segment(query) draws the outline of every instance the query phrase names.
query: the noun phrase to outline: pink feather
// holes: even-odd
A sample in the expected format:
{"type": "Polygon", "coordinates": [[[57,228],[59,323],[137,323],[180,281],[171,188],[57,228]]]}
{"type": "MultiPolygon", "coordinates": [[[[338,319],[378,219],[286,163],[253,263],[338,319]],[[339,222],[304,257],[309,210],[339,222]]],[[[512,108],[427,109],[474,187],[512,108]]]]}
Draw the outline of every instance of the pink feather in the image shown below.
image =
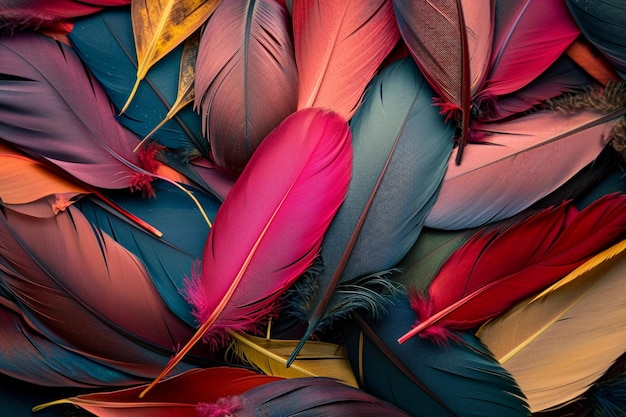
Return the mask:
{"type": "Polygon", "coordinates": [[[205,248],[202,261],[202,274],[189,281],[187,289],[188,298],[194,307],[194,313],[201,325],[196,334],[144,392],[148,391],[186,352],[189,348],[204,336],[216,347],[228,339],[228,330],[253,331],[275,312],[275,301],[310,265],[318,254],[324,233],[346,195],[351,174],[352,158],[351,135],[346,121],[334,112],[313,108],[300,110],[285,119],[260,145],[218,211],[205,248]]]}
{"type": "Polygon", "coordinates": [[[393,49],[400,37],[390,0],[302,0],[294,2],[293,15],[294,45],[299,76],[297,108],[318,107],[331,109],[348,120],[353,115],[361,101],[365,89],[380,65],[393,49]]]}
{"type": "Polygon", "coordinates": [[[265,0],[253,2],[246,0],[230,0],[219,5],[205,26],[199,48],[196,69],[195,87],[196,93],[195,108],[201,111],[204,136],[209,140],[212,156],[216,163],[232,172],[239,174],[263,138],[285,118],[296,110],[297,90],[297,73],[291,36],[291,19],[285,6],[275,0],[265,0]]]}

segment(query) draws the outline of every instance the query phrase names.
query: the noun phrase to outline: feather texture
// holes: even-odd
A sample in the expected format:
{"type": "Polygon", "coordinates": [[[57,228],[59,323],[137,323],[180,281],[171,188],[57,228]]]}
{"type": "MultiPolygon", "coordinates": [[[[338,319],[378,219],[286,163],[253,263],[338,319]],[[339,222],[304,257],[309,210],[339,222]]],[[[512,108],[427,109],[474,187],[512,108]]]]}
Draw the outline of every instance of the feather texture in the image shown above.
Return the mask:
{"type": "Polygon", "coordinates": [[[356,415],[366,417],[376,417],[382,415],[393,417],[409,417],[406,413],[392,405],[355,388],[347,386],[329,378],[317,377],[319,378],[301,378],[281,380],[258,386],[249,390],[237,397],[226,398],[216,403],[198,405],[198,417],[220,417],[235,413],[239,417],[250,417],[257,416],[260,410],[272,416],[315,416],[342,417],[348,415],[356,415]]]}
{"type": "MultiPolygon", "coordinates": [[[[361,106],[351,121],[354,172],[346,198],[330,226],[322,243],[321,256],[324,268],[315,276],[317,292],[310,296],[313,300],[307,316],[308,328],[302,339],[302,344],[315,331],[320,321],[345,300],[335,290],[339,283],[345,283],[394,267],[418,238],[423,222],[435,199],[452,149],[453,125],[445,123],[431,103],[432,90],[410,57],[387,67],[372,83],[361,106]]],[[[340,308],[341,315],[347,315],[346,308],[340,308]]]]}
{"type": "Polygon", "coordinates": [[[606,145],[606,139],[615,119],[624,113],[626,107],[605,115],[586,109],[566,114],[545,110],[512,120],[475,126],[475,130],[484,130],[485,135],[482,143],[467,145],[464,162],[461,166],[457,166],[450,160],[438,197],[425,222],[428,227],[443,229],[459,229],[476,227],[512,216],[550,193],[566,182],[584,167],[596,159],[606,145]]]}
{"type": "Polygon", "coordinates": [[[490,0],[471,1],[455,0],[421,1],[392,0],[401,34],[417,64],[430,84],[441,100],[440,105],[443,113],[459,122],[460,134],[456,163],[460,163],[465,144],[467,140],[469,127],[471,99],[481,85],[487,73],[493,37],[494,1],[490,0]]]}
{"type": "Polygon", "coordinates": [[[418,324],[398,340],[402,343],[417,333],[438,340],[445,338],[449,329],[465,330],[473,328],[496,316],[522,299],[548,286],[583,263],[597,252],[613,244],[626,230],[626,215],[622,215],[626,199],[626,195],[615,193],[599,199],[579,212],[571,202],[566,202],[558,206],[545,209],[507,228],[500,228],[477,234],[448,258],[428,288],[428,300],[416,292],[411,303],[418,316],[418,324]]]}
{"type": "Polygon", "coordinates": [[[287,360],[297,344],[299,340],[285,340],[264,338],[232,332],[233,342],[230,349],[245,362],[269,375],[279,376],[285,378],[322,377],[329,377],[354,387],[358,388],[355,378],[342,346],[335,344],[316,341],[308,341],[298,355],[297,359],[287,368],[287,360]]]}
{"type": "Polygon", "coordinates": [[[346,346],[351,363],[360,385],[367,392],[392,403],[414,416],[423,415],[426,409],[429,416],[455,417],[484,416],[520,417],[529,415],[525,400],[515,381],[508,372],[503,369],[479,340],[470,333],[458,334],[463,343],[449,345],[445,350],[421,338],[415,338],[400,346],[396,341],[406,327],[411,325],[414,316],[405,295],[394,298],[388,315],[378,321],[358,319],[350,324],[347,330],[346,346]]]}
{"type": "Polygon", "coordinates": [[[291,20],[284,5],[275,0],[236,0],[222,3],[217,9],[203,31],[196,71],[195,87],[198,92],[194,107],[201,113],[204,135],[209,141],[213,158],[218,165],[239,174],[265,136],[296,109],[298,77],[291,34],[291,20]]]}
{"type": "Polygon", "coordinates": [[[528,398],[532,410],[536,412],[561,405],[583,394],[593,382],[600,378],[626,349],[625,337],[626,327],[623,323],[626,305],[623,294],[626,241],[622,241],[596,255],[546,290],[520,303],[507,313],[482,327],[478,334],[507,370],[511,372],[528,398]]]}
{"type": "Polygon", "coordinates": [[[120,125],[114,118],[113,110],[105,93],[99,85],[86,71],[80,60],[70,48],[37,34],[22,32],[10,37],[2,37],[0,41],[0,74],[6,74],[10,77],[0,79],[0,105],[2,109],[2,120],[0,124],[0,137],[36,158],[43,158],[82,181],[97,187],[110,188],[125,188],[129,187],[149,189],[150,173],[139,167],[151,165],[146,161],[142,162],[132,150],[139,139],[120,125]]]}
{"type": "Polygon", "coordinates": [[[349,120],[359,105],[366,87],[371,80],[379,66],[394,47],[400,37],[391,4],[388,0],[348,0],[344,1],[326,0],[304,0],[293,3],[293,24],[295,56],[299,75],[297,108],[318,107],[331,109],[349,120]]]}
{"type": "Polygon", "coordinates": [[[156,382],[203,336],[212,341],[214,346],[224,342],[229,330],[249,332],[254,329],[274,311],[276,300],[313,261],[318,254],[322,238],[329,224],[346,195],[352,167],[351,134],[346,122],[336,113],[319,109],[306,109],[290,115],[263,141],[219,209],[207,240],[202,259],[202,273],[189,282],[186,292],[200,326],[195,335],[155,380],[156,382]],[[250,207],[255,210],[256,216],[249,216],[250,207]]]}

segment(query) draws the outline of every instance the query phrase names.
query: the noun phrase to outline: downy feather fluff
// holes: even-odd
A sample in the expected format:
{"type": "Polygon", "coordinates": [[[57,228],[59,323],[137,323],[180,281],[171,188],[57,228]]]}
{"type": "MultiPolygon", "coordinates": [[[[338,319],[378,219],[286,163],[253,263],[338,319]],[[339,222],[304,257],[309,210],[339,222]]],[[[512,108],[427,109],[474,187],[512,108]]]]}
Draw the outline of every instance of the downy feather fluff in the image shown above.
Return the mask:
{"type": "Polygon", "coordinates": [[[444,349],[420,338],[415,338],[400,346],[396,340],[413,320],[413,314],[405,295],[393,299],[393,306],[384,318],[374,321],[359,318],[348,326],[345,343],[352,366],[361,387],[367,392],[392,403],[414,416],[457,417],[481,416],[520,417],[529,415],[528,408],[521,392],[515,381],[507,371],[503,369],[479,340],[470,333],[458,334],[463,343],[450,345],[444,349]]]}
{"type": "Polygon", "coordinates": [[[614,193],[603,197],[579,211],[570,201],[557,206],[545,209],[509,227],[498,227],[478,233],[449,257],[428,287],[427,298],[419,292],[413,292],[411,301],[418,318],[416,325],[398,340],[402,343],[416,334],[445,343],[451,329],[466,330],[473,328],[498,315],[524,298],[545,288],[583,263],[596,253],[615,243],[626,231],[626,195],[614,193]]]}
{"type": "Polygon", "coordinates": [[[298,72],[298,97],[297,108],[318,107],[332,109],[347,120],[351,118],[361,101],[363,93],[380,65],[396,44],[400,37],[391,3],[387,0],[302,0],[293,3],[293,23],[295,55],[298,72]]]}
{"type": "Polygon", "coordinates": [[[142,161],[139,155],[131,151],[140,139],[115,121],[113,109],[104,91],[87,71],[72,49],[43,36],[34,33],[20,32],[11,37],[0,37],[0,73],[9,77],[0,77],[0,105],[1,109],[0,137],[36,158],[43,158],[82,181],[96,187],[109,188],[133,188],[142,189],[149,193],[150,173],[140,167],[153,168],[156,162],[152,157],[142,161]]]}
{"type": "Polygon", "coordinates": [[[407,253],[418,237],[425,217],[434,202],[452,150],[454,130],[452,124],[446,124],[431,103],[432,91],[410,57],[389,65],[372,83],[361,106],[351,121],[353,154],[353,174],[346,198],[325,235],[321,251],[322,271],[314,275],[316,290],[304,307],[308,327],[301,344],[313,333],[322,319],[333,320],[333,314],[343,318],[350,313],[348,298],[334,292],[338,283],[345,283],[392,268],[407,253]]]}
{"type": "MultiPolygon", "coordinates": [[[[311,108],[296,112],[286,119],[264,139],[219,209],[207,240],[202,259],[202,271],[189,280],[186,292],[200,326],[195,335],[170,363],[175,364],[203,335],[215,348],[228,340],[230,330],[247,332],[254,331],[276,311],[276,301],[309,266],[317,256],[324,233],[346,195],[352,167],[351,133],[345,120],[332,111],[311,108]]],[[[157,381],[169,372],[169,366],[154,380],[157,381]]]]}
{"type": "Polygon", "coordinates": [[[626,329],[623,318],[626,311],[626,297],[623,291],[626,262],[626,241],[622,241],[593,257],[556,283],[539,294],[521,302],[508,312],[483,326],[477,334],[494,354],[504,367],[512,373],[527,397],[532,410],[536,412],[564,404],[583,394],[595,381],[599,379],[626,350],[626,329]]]}
{"type": "Polygon", "coordinates": [[[276,0],[231,0],[221,3],[204,28],[198,54],[195,86],[196,90],[195,109],[201,113],[203,133],[210,143],[212,157],[217,164],[232,172],[239,174],[265,136],[296,109],[298,76],[296,67],[292,40],[291,19],[284,5],[276,0]]]}

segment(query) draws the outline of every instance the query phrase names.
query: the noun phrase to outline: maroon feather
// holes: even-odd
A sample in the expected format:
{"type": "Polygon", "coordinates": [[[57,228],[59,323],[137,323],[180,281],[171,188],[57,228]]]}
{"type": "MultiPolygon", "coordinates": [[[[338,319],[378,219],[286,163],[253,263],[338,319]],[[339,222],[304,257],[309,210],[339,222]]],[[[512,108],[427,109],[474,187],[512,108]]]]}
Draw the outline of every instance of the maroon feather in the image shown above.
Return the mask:
{"type": "Polygon", "coordinates": [[[103,89],[89,73],[71,48],[43,36],[32,33],[20,32],[11,37],[0,37],[0,75],[4,74],[0,79],[0,138],[14,145],[35,158],[43,158],[83,182],[98,187],[115,189],[124,188],[142,189],[150,194],[150,173],[159,165],[154,158],[155,148],[136,154],[132,151],[139,142],[139,138],[121,126],[114,117],[114,111],[103,89]]]}
{"type": "Polygon", "coordinates": [[[412,306],[418,316],[418,322],[415,327],[399,339],[400,344],[416,334],[441,340],[452,335],[449,330],[465,330],[470,329],[501,313],[517,302],[555,282],[597,253],[614,243],[626,232],[626,195],[616,193],[602,197],[579,212],[571,202],[545,209],[513,226],[478,232],[473,238],[452,254],[442,266],[428,288],[428,300],[415,291],[412,297],[412,306]]]}

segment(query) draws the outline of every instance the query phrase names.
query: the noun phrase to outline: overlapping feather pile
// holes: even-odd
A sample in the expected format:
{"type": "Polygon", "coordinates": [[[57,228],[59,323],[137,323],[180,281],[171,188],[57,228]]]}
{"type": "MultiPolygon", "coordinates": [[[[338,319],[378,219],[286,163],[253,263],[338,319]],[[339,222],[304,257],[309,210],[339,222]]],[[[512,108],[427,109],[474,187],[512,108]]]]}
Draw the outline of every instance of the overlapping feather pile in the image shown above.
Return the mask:
{"type": "Polygon", "coordinates": [[[609,0],[166,0],[0,0],[0,415],[201,416],[620,416],[626,408],[626,189],[624,183],[626,91],[626,6],[609,0]]]}

